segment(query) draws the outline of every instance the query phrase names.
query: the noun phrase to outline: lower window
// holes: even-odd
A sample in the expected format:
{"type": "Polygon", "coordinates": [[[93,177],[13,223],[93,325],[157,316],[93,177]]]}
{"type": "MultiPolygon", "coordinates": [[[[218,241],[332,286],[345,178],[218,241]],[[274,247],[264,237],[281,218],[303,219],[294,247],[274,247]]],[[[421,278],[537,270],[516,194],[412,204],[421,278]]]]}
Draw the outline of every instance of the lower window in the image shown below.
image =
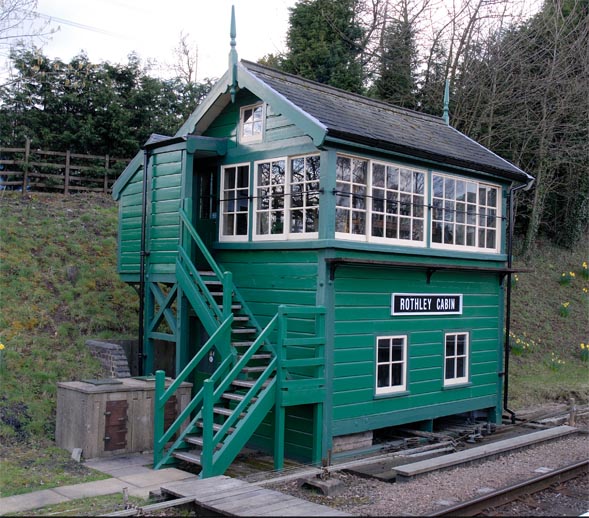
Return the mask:
{"type": "Polygon", "coordinates": [[[377,337],[376,342],[376,394],[385,394],[406,391],[407,355],[407,336],[390,336],[388,337],[377,337]]]}
{"type": "Polygon", "coordinates": [[[468,333],[449,333],[445,335],[445,358],[444,385],[449,386],[468,382],[468,358],[469,354],[468,333]]]}

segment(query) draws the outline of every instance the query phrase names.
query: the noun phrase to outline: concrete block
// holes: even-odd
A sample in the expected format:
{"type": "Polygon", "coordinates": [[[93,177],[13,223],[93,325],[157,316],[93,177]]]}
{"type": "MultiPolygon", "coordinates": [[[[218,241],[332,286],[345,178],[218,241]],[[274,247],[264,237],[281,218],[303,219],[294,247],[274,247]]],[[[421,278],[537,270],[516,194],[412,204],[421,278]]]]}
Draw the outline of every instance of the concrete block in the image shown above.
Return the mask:
{"type": "Polygon", "coordinates": [[[299,487],[311,487],[319,490],[326,496],[337,496],[343,493],[345,489],[345,486],[341,480],[332,478],[324,479],[316,477],[309,477],[298,480],[299,487]]]}
{"type": "Polygon", "coordinates": [[[2,498],[0,500],[0,515],[12,515],[19,512],[23,512],[47,506],[61,503],[70,500],[68,497],[59,494],[53,490],[42,490],[30,493],[2,498]]]}

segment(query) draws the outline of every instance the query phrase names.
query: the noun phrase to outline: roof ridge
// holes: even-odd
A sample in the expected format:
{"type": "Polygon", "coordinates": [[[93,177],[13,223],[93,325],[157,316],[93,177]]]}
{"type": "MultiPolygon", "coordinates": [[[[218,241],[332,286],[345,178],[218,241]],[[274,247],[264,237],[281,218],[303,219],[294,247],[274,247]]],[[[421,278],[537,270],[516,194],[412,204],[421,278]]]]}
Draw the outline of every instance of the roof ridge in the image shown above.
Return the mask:
{"type": "Polygon", "coordinates": [[[398,111],[414,117],[419,117],[427,119],[433,122],[440,123],[446,125],[442,117],[394,105],[381,100],[371,98],[364,95],[351,92],[335,87],[328,85],[293,74],[286,72],[264,65],[241,59],[240,61],[247,69],[255,68],[259,68],[266,71],[275,73],[295,80],[303,83],[315,86],[319,89],[332,91],[337,94],[353,98],[360,102],[391,111],[398,111]]]}

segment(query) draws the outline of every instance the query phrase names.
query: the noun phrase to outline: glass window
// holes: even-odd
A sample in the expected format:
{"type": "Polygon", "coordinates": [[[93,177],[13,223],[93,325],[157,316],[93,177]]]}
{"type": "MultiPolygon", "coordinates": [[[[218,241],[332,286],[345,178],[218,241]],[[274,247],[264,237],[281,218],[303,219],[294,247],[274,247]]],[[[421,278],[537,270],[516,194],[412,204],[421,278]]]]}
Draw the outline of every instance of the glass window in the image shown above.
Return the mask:
{"type": "Polygon", "coordinates": [[[288,159],[284,158],[256,163],[255,211],[255,226],[254,237],[259,240],[270,239],[302,239],[317,236],[319,219],[320,155],[308,155],[288,159]]]}
{"type": "Polygon", "coordinates": [[[248,234],[249,185],[249,165],[236,165],[222,168],[222,196],[221,205],[222,209],[221,226],[221,239],[226,238],[227,240],[236,239],[243,240],[248,234]]]}
{"type": "Polygon", "coordinates": [[[499,198],[499,188],[473,181],[460,179],[443,175],[433,174],[432,215],[432,230],[431,241],[434,246],[474,248],[496,251],[500,248],[498,238],[500,213],[498,202],[499,198]]]}
{"type": "Polygon", "coordinates": [[[293,158],[290,162],[290,234],[297,234],[314,233],[318,232],[319,214],[319,203],[320,159],[319,155],[313,155],[293,158]]]}
{"type": "Polygon", "coordinates": [[[279,160],[257,163],[256,174],[256,196],[255,211],[256,225],[255,234],[259,236],[280,235],[284,234],[285,230],[284,226],[285,220],[285,181],[286,163],[284,159],[279,160]]]}
{"type": "Polygon", "coordinates": [[[262,103],[256,105],[243,107],[240,112],[240,133],[241,141],[262,140],[264,121],[264,108],[262,103]]]}
{"type": "Polygon", "coordinates": [[[394,336],[392,337],[377,337],[376,342],[376,394],[385,394],[405,391],[407,386],[406,380],[407,364],[407,336],[394,336]]]}
{"type": "Polygon", "coordinates": [[[425,173],[404,168],[389,164],[373,163],[372,168],[371,219],[371,236],[378,239],[386,239],[424,242],[425,197],[425,173]]]}
{"type": "Polygon", "coordinates": [[[445,345],[444,384],[445,386],[464,383],[468,382],[468,366],[469,354],[468,333],[450,333],[445,335],[445,345]]]}
{"type": "Polygon", "coordinates": [[[338,156],[336,167],[336,232],[341,233],[360,236],[366,236],[367,191],[368,187],[368,161],[362,159],[338,156]]]}

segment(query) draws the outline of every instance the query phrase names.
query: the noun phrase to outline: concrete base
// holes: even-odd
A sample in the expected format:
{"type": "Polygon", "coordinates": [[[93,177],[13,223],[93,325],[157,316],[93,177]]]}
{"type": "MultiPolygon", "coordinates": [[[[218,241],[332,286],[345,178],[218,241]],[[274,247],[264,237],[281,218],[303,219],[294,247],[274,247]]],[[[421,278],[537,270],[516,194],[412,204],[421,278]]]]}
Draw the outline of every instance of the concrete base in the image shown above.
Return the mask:
{"type": "Polygon", "coordinates": [[[332,450],[334,454],[340,452],[365,449],[371,447],[373,443],[373,433],[372,430],[365,432],[334,437],[333,440],[333,448],[332,450]]]}
{"type": "Polygon", "coordinates": [[[299,487],[311,487],[319,490],[326,496],[337,496],[343,493],[345,486],[341,480],[330,478],[325,480],[317,477],[309,477],[298,480],[299,487]]]}

